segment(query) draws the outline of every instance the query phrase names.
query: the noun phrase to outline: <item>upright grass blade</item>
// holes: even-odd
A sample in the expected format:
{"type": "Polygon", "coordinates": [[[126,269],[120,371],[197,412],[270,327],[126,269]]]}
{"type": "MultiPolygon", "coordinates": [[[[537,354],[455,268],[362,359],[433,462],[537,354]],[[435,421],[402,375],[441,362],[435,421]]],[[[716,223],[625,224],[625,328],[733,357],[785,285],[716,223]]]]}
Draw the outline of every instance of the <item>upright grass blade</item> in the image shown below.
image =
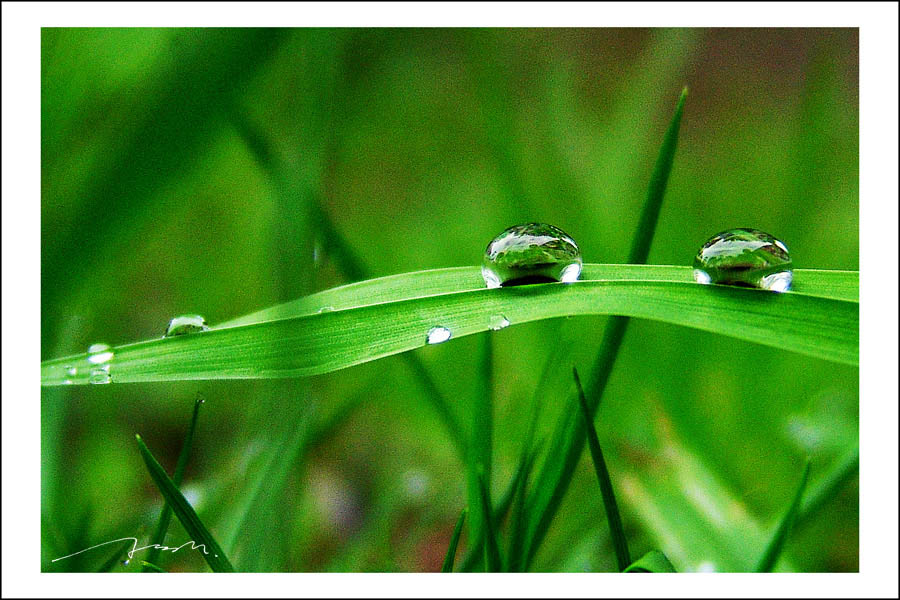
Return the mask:
{"type": "Polygon", "coordinates": [[[442,572],[449,573],[453,571],[453,566],[457,548],[463,526],[468,512],[468,508],[464,508],[461,512],[460,516],[453,531],[449,546],[442,567],[442,572]]]}
{"type": "Polygon", "coordinates": [[[771,572],[775,566],[782,551],[799,512],[810,469],[810,462],[807,458],[800,483],[788,509],[777,528],[755,569],[756,573],[771,572]]]}
{"type": "Polygon", "coordinates": [[[515,501],[510,519],[509,537],[510,537],[509,547],[506,557],[506,572],[520,572],[522,558],[524,554],[524,547],[526,515],[526,504],[529,475],[537,454],[537,448],[532,450],[529,443],[522,454],[520,465],[515,482],[515,501]]]}
{"type": "Polygon", "coordinates": [[[605,508],[612,541],[620,571],[624,571],[631,563],[629,550],[608,470],[606,465],[593,422],[593,418],[587,404],[577,369],[573,366],[573,375],[577,389],[579,402],[586,427],[588,444],[593,461],[605,508]]]}
{"type": "MultiPolygon", "coordinates": [[[[527,569],[536,553],[567,490],[585,442],[585,428],[581,420],[564,414],[558,423],[551,446],[551,451],[558,451],[561,458],[560,462],[548,460],[535,485],[534,499],[530,502],[529,513],[538,517],[531,530],[525,564],[527,569]]],[[[684,88],[678,101],[673,117],[665,134],[660,151],[653,169],[638,226],[629,255],[629,263],[637,264],[646,262],[674,158],[687,90],[684,88]]],[[[592,413],[596,411],[612,370],[628,324],[628,315],[611,317],[606,326],[588,388],[587,402],[592,413]]]]}
{"type": "Polygon", "coordinates": [[[623,570],[626,573],[642,572],[655,573],[673,573],[678,572],[668,559],[661,551],[656,550],[652,550],[623,570]]]}
{"type": "Polygon", "coordinates": [[[135,436],[143,459],[154,482],[177,516],[210,567],[215,572],[234,572],[234,568],[219,545],[199,518],[194,510],[177,488],[147,447],[140,435],[135,436]]]}
{"type": "MultiPolygon", "coordinates": [[[[198,394],[193,406],[192,415],[176,465],[172,480],[176,488],[180,487],[191,449],[200,406],[205,401],[202,395],[198,394]]],[[[163,507],[158,524],[152,539],[153,546],[148,553],[146,562],[157,564],[161,549],[157,546],[162,546],[170,523],[172,512],[171,506],[166,502],[163,507]]],[[[154,570],[144,566],[141,572],[148,572],[154,570]]]]}
{"type": "Polygon", "coordinates": [[[483,473],[479,473],[478,484],[480,499],[480,509],[482,513],[484,528],[484,545],[485,567],[485,572],[499,572],[502,565],[496,533],[495,527],[493,522],[490,495],[483,473]]]}
{"type": "Polygon", "coordinates": [[[797,516],[797,524],[803,523],[817,513],[820,508],[831,499],[836,496],[849,480],[858,475],[859,469],[859,449],[857,445],[840,457],[835,466],[815,485],[810,488],[802,503],[797,516]]]}
{"type": "MultiPolygon", "coordinates": [[[[482,476],[489,487],[491,482],[493,423],[492,392],[492,339],[489,333],[482,335],[477,381],[481,383],[480,388],[475,396],[471,416],[471,439],[469,444],[468,465],[468,497],[470,506],[478,506],[480,502],[479,480],[482,476]]],[[[482,517],[483,511],[476,511],[469,520],[472,539],[477,540],[483,539],[485,527],[482,517]]]]}
{"type": "MultiPolygon", "coordinates": [[[[320,231],[325,244],[325,250],[335,258],[335,262],[346,279],[352,282],[366,279],[368,271],[362,261],[340,233],[322,206],[319,194],[308,189],[310,209],[314,226],[320,231]]],[[[285,162],[272,147],[266,135],[251,122],[241,110],[232,107],[232,120],[248,147],[255,155],[259,164],[264,167],[279,189],[284,190],[289,176],[285,162]]],[[[465,437],[459,422],[446,397],[440,390],[424,364],[415,354],[407,353],[404,358],[410,368],[423,385],[426,399],[432,404],[448,431],[462,458],[466,457],[465,437]]]]}

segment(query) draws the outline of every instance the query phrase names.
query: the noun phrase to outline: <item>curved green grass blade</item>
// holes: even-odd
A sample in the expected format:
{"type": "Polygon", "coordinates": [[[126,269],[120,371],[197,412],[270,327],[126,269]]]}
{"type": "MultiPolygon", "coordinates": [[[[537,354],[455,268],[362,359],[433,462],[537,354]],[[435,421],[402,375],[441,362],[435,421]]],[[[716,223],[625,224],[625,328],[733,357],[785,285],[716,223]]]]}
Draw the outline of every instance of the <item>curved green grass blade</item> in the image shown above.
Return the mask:
{"type": "Polygon", "coordinates": [[[453,532],[446,556],[442,566],[442,572],[447,573],[452,572],[457,548],[463,525],[465,521],[468,509],[464,508],[461,513],[453,532]]]}
{"type": "Polygon", "coordinates": [[[605,462],[591,415],[578,374],[577,369],[573,366],[573,375],[577,389],[579,402],[586,427],[587,439],[601,492],[619,569],[623,571],[629,567],[631,560],[623,525],[621,520],[608,469],[605,462]]]}
{"type": "Polygon", "coordinates": [[[166,571],[157,565],[143,560],[141,562],[143,572],[149,572],[166,573],[166,571]]]}
{"type": "Polygon", "coordinates": [[[499,572],[502,564],[496,532],[492,517],[492,508],[489,491],[482,471],[478,475],[479,504],[483,519],[484,541],[485,572],[499,572]]]}
{"type": "MultiPolygon", "coordinates": [[[[309,313],[309,307],[298,307],[293,316],[228,327],[220,326],[203,333],[151,340],[115,347],[109,364],[111,379],[117,383],[186,380],[274,378],[321,374],[425,346],[427,330],[436,325],[450,328],[454,338],[490,330],[492,315],[504,314],[513,325],[544,319],[578,315],[618,315],[664,321],[847,364],[858,364],[858,302],[828,297],[835,289],[827,286],[816,288],[799,282],[800,292],[777,294],[758,290],[724,286],[705,286],[688,281],[689,271],[682,267],[642,267],[630,265],[607,265],[588,269],[588,279],[571,284],[553,283],[491,290],[475,284],[478,268],[446,269],[392,277],[385,287],[379,279],[366,282],[364,295],[356,285],[344,286],[328,293],[336,310],[309,313]],[[441,292],[413,297],[399,282],[421,285],[424,279],[433,279],[441,292]],[[448,278],[456,283],[455,291],[449,291],[448,278]],[[601,271],[608,277],[597,279],[601,271]]],[[[41,363],[42,385],[87,384],[94,365],[86,353],[41,363]]],[[[799,270],[794,276],[802,282],[805,273],[799,270]]],[[[846,280],[841,273],[833,279],[846,280]]]]}
{"type": "MultiPolygon", "coordinates": [[[[193,407],[191,419],[176,465],[172,480],[176,488],[180,487],[191,449],[200,406],[205,401],[202,395],[198,394],[193,407]]],[[[145,563],[152,564],[157,563],[168,527],[171,519],[172,507],[166,502],[161,513],[157,528],[152,538],[153,547],[149,550],[145,563]]],[[[152,572],[153,569],[144,565],[141,572],[152,572]]]]}
{"type": "Polygon", "coordinates": [[[168,504],[172,507],[175,513],[210,567],[215,572],[234,572],[235,570],[218,544],[199,518],[194,510],[177,488],[147,447],[140,435],[135,436],[143,459],[154,482],[157,486],[168,504]]]}
{"type": "Polygon", "coordinates": [[[804,491],[809,477],[810,463],[807,458],[799,485],[790,506],[782,519],[755,569],[755,572],[771,572],[776,564],[780,556],[800,509],[804,491]]]}
{"type": "Polygon", "coordinates": [[[659,573],[673,573],[677,572],[675,568],[664,554],[657,550],[652,550],[627,567],[623,572],[630,573],[636,572],[659,573]]]}

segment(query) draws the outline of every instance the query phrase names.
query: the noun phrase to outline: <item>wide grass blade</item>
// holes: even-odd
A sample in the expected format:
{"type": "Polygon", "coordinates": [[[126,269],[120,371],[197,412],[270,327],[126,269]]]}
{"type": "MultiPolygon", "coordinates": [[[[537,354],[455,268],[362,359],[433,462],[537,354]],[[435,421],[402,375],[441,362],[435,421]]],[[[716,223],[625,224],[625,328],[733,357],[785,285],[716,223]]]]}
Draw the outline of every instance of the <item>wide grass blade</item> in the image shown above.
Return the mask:
{"type": "MultiPolygon", "coordinates": [[[[229,327],[216,327],[204,333],[149,340],[114,348],[109,370],[113,382],[272,378],[321,374],[425,346],[427,330],[436,325],[448,327],[454,338],[490,330],[492,317],[503,313],[513,326],[530,321],[576,315],[625,315],[677,324],[847,364],[858,364],[858,302],[827,297],[831,290],[815,289],[799,284],[801,291],[778,294],[753,289],[695,284],[687,267],[644,267],[628,265],[587,266],[586,280],[570,284],[555,283],[486,290],[477,267],[447,269],[395,277],[383,288],[381,280],[366,281],[367,301],[360,298],[358,286],[345,286],[328,295],[334,310],[310,313],[306,308],[292,316],[229,327]],[[453,279],[456,289],[410,297],[402,282],[453,279]],[[346,295],[353,299],[338,303],[346,295]],[[651,279],[639,279],[642,272],[651,279]]],[[[42,385],[88,384],[96,365],[84,353],[41,363],[42,385]]],[[[795,280],[802,280],[804,271],[795,271],[795,280]]]]}
{"type": "Polygon", "coordinates": [[[609,474],[593,422],[593,417],[588,406],[577,370],[573,366],[573,375],[577,389],[579,402],[586,427],[588,445],[590,450],[603,500],[612,541],[620,571],[624,571],[631,564],[631,560],[626,538],[609,474]]]}
{"type": "MultiPolygon", "coordinates": [[[[180,487],[191,449],[200,406],[205,401],[202,395],[198,394],[193,406],[192,415],[176,465],[172,480],[176,488],[180,487]]],[[[161,550],[158,546],[162,546],[170,523],[172,512],[171,506],[166,502],[164,506],[155,532],[152,538],[152,544],[156,545],[149,550],[146,562],[153,564],[157,563],[161,550]]],[[[145,566],[141,572],[149,572],[154,570],[145,566]]]]}
{"type": "Polygon", "coordinates": [[[219,545],[199,518],[194,510],[177,488],[147,447],[140,435],[135,436],[143,459],[154,482],[177,516],[210,567],[215,572],[235,572],[234,568],[219,545]]]}
{"type": "Polygon", "coordinates": [[[756,567],[754,572],[771,572],[777,562],[786,542],[798,514],[809,475],[810,463],[807,459],[804,468],[800,483],[789,507],[781,521],[756,567]]]}
{"type": "Polygon", "coordinates": [[[461,512],[460,516],[453,531],[450,543],[442,567],[442,572],[447,573],[452,572],[457,548],[463,526],[468,510],[464,508],[461,512]]]}
{"type": "Polygon", "coordinates": [[[657,550],[652,550],[627,567],[623,572],[630,573],[637,572],[660,573],[675,573],[677,571],[665,555],[661,552],[657,550]]]}

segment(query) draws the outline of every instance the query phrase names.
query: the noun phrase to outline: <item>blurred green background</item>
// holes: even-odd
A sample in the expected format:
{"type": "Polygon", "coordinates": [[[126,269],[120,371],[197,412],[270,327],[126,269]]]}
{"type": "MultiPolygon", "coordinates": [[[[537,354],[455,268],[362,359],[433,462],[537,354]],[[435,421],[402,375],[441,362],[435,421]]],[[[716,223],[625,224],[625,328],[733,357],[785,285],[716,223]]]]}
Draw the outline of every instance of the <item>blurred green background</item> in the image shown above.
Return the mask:
{"type": "MultiPolygon", "coordinates": [[[[479,264],[487,241],[509,225],[533,220],[557,224],[579,242],[586,262],[624,262],[664,129],[683,85],[690,87],[676,160],[648,262],[689,265],[700,245],[723,228],[752,227],[772,233],[789,245],[797,268],[858,269],[858,29],[99,29],[42,29],[41,360],[84,351],[91,343],[121,344],[162,335],[171,316],[195,311],[216,323],[363,275],[345,272],[324,246],[322,228],[331,226],[347,241],[372,277],[431,268],[479,264]]],[[[466,473],[423,388],[400,356],[308,379],[117,385],[42,389],[42,570],[96,570],[112,553],[106,547],[57,564],[49,560],[121,536],[151,536],[162,502],[138,454],[133,434],[140,433],[167,470],[173,470],[196,394],[205,398],[183,490],[217,538],[231,540],[231,560],[249,571],[438,571],[457,516],[466,503],[466,473]],[[286,486],[264,490],[274,502],[239,519],[266,459],[286,452],[276,440],[299,419],[310,425],[298,458],[290,460],[286,486]]],[[[681,571],[751,569],[792,496],[806,455],[812,458],[811,487],[821,482],[858,446],[858,369],[667,324],[632,320],[596,421],[635,556],[660,547],[681,571]]],[[[499,496],[512,475],[549,345],[562,328],[577,335],[570,362],[586,369],[597,350],[606,318],[581,317],[520,325],[494,333],[494,497],[499,496]]],[[[615,570],[615,560],[588,452],[532,566],[539,571],[615,570]]],[[[795,528],[778,570],[858,571],[858,485],[854,476],[795,528]]],[[[479,335],[416,350],[463,423],[481,384],[475,376],[479,335]]],[[[549,432],[571,392],[570,367],[563,365],[537,399],[542,408],[539,432],[549,432]]],[[[198,552],[183,551],[160,559],[167,570],[206,571],[198,552]]],[[[177,545],[190,539],[174,520],[167,540],[177,545]]]]}

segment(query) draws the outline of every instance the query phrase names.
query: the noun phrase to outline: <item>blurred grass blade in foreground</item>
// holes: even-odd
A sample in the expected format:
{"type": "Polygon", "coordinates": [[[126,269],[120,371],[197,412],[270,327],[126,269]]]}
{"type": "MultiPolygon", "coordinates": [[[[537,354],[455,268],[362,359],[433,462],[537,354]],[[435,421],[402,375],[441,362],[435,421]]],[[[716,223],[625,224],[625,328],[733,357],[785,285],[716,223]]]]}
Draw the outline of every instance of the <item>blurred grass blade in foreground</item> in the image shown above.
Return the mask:
{"type": "Polygon", "coordinates": [[[449,546],[442,567],[442,572],[449,573],[453,571],[453,566],[457,548],[463,526],[467,515],[468,509],[463,509],[453,531],[449,546]]]}
{"type": "Polygon", "coordinates": [[[655,573],[673,573],[677,572],[675,568],[664,554],[657,550],[652,550],[626,568],[623,572],[630,573],[642,572],[655,573]]]}
{"type": "Polygon", "coordinates": [[[142,457],[154,482],[157,486],[168,504],[172,507],[185,529],[192,538],[192,542],[214,572],[234,572],[234,568],[218,544],[199,518],[191,506],[177,488],[147,447],[140,435],[136,435],[136,440],[142,457]]]}

